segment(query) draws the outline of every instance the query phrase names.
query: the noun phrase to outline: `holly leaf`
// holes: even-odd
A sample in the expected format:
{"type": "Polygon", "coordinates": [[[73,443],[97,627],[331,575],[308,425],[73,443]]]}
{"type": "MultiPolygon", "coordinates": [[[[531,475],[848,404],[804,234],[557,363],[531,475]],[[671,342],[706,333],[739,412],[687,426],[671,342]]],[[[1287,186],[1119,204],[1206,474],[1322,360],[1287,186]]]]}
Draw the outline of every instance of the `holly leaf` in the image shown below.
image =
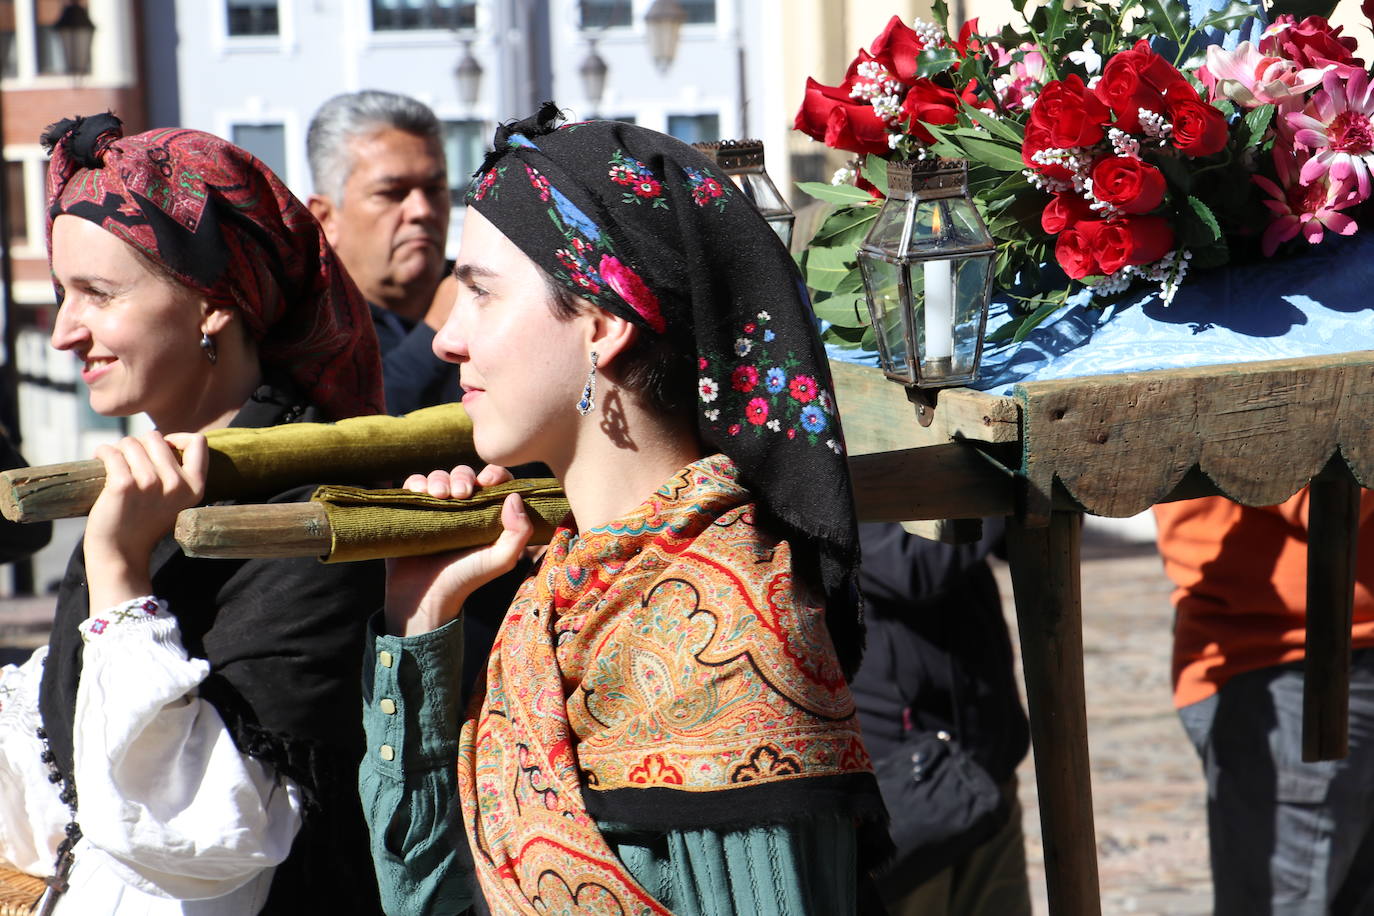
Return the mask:
{"type": "Polygon", "coordinates": [[[1208,205],[1195,196],[1188,196],[1188,203],[1192,211],[1203,224],[1211,233],[1211,241],[1221,240],[1222,234],[1221,229],[1214,214],[1208,205]]]}
{"type": "Polygon", "coordinates": [[[1245,146],[1250,147],[1257,145],[1261,142],[1271,123],[1276,111],[1275,105],[1267,104],[1258,107],[1247,113],[1244,120],[1250,134],[1249,139],[1245,146]]]}
{"type": "Polygon", "coordinates": [[[813,303],[813,310],[818,318],[829,323],[833,326],[852,328],[865,327],[870,321],[865,297],[862,293],[852,294],[838,295],[813,303]]]}
{"type": "Polygon", "coordinates": [[[866,157],[862,167],[862,177],[872,184],[886,197],[888,193],[888,187],[887,168],[888,160],[875,154],[870,153],[866,157]]]}
{"type": "Polygon", "coordinates": [[[855,253],[853,247],[812,247],[807,250],[808,254],[805,266],[805,275],[808,286],[817,291],[824,292],[834,292],[853,268],[855,253]]]}
{"type": "Polygon", "coordinates": [[[850,185],[833,185],[822,182],[800,182],[795,186],[803,192],[816,199],[828,202],[843,204],[852,204],[868,202],[871,198],[869,192],[850,185]]]}
{"type": "Polygon", "coordinates": [[[1171,41],[1178,47],[1184,47],[1192,30],[1189,18],[1189,8],[1187,3],[1181,3],[1176,0],[1141,0],[1141,7],[1158,36],[1171,41]]]}
{"type": "Polygon", "coordinates": [[[1211,12],[1199,20],[1196,26],[1198,30],[1215,29],[1223,31],[1230,31],[1238,28],[1248,19],[1254,17],[1257,10],[1253,3],[1242,0],[1233,0],[1226,7],[1211,12]]]}
{"type": "Polygon", "coordinates": [[[955,50],[948,48],[927,48],[919,53],[917,59],[917,77],[930,77],[948,70],[961,59],[955,50]]]}
{"type": "Polygon", "coordinates": [[[946,0],[935,0],[931,5],[932,16],[934,23],[944,28],[948,29],[950,21],[950,12],[946,0]]]}

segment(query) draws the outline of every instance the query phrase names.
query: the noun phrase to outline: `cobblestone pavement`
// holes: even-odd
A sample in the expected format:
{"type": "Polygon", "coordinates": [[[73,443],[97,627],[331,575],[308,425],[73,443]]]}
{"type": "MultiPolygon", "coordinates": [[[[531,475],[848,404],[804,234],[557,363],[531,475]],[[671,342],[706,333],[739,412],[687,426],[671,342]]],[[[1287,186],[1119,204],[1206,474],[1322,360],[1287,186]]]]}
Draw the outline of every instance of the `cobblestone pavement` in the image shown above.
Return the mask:
{"type": "MultiPolygon", "coordinates": [[[[1211,894],[1207,852],[1203,782],[1195,754],[1185,738],[1172,707],[1169,680],[1171,611],[1168,586],[1153,548],[1114,542],[1091,533],[1085,539],[1083,569],[1085,671],[1099,869],[1104,914],[1152,914],[1186,916],[1210,913],[1211,894]]],[[[0,600],[0,664],[18,660],[45,641],[54,601],[51,597],[0,600]]],[[[1019,771],[1033,900],[1037,914],[1048,914],[1033,761],[1029,756],[1019,771]]],[[[1007,568],[999,564],[997,571],[1012,633],[1016,633],[1007,568]]]]}
{"type": "MultiPolygon", "coordinates": [[[[1196,754],[1183,733],[1172,706],[1169,670],[1172,615],[1170,588],[1153,547],[1115,543],[1088,535],[1085,540],[1082,570],[1085,678],[1094,810],[1103,913],[1190,916],[1211,912],[1204,784],[1196,754]]],[[[1029,756],[1019,771],[1033,902],[1037,914],[1049,913],[1045,896],[1043,855],[1033,763],[1029,756]]],[[[1013,637],[1016,632],[1007,567],[996,569],[1013,637]]]]}

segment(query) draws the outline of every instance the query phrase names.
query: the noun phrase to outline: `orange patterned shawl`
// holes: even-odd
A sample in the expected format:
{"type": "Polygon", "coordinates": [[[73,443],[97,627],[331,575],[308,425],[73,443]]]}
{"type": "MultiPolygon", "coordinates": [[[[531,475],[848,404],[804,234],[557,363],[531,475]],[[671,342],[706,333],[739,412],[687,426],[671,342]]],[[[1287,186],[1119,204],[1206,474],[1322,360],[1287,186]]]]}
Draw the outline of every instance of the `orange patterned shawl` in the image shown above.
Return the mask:
{"type": "Polygon", "coordinates": [[[597,827],[598,819],[652,831],[775,824],[838,811],[866,820],[883,816],[851,699],[824,622],[824,610],[793,577],[790,546],[757,528],[753,498],[740,485],[731,459],[718,454],[689,465],[625,518],[578,536],[566,527],[557,530],[541,568],[518,592],[492,649],[480,713],[461,730],[458,773],[464,821],[482,891],[493,914],[564,912],[659,914],[669,912],[628,874],[597,827]]]}

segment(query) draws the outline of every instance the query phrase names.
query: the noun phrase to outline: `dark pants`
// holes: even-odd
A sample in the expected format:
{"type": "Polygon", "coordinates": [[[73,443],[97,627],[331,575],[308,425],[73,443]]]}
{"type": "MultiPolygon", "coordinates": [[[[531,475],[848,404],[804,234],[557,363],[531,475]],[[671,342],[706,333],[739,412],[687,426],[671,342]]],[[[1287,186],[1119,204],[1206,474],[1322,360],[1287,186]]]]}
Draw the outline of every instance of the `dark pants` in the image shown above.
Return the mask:
{"type": "Polygon", "coordinates": [[[1351,679],[1349,757],[1338,761],[1302,762],[1302,663],[1247,672],[1229,680],[1215,696],[1178,710],[1184,727],[1201,757],[1208,785],[1208,818],[1216,916],[1374,914],[1374,649],[1354,652],[1351,679]]]}

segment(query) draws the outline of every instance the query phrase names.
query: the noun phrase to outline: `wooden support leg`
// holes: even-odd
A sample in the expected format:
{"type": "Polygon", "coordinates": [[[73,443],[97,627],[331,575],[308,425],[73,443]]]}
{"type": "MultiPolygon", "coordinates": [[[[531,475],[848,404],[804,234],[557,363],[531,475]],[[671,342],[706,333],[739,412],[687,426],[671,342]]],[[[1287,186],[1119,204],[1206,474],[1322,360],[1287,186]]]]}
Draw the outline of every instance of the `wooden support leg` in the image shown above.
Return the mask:
{"type": "Polygon", "coordinates": [[[1304,687],[1303,760],[1312,761],[1344,758],[1348,753],[1349,693],[1353,599],[1361,490],[1340,457],[1336,455],[1310,484],[1305,680],[1304,687]]]}
{"type": "Polygon", "coordinates": [[[1101,913],[1088,751],[1083,665],[1080,572],[1081,515],[1054,511],[1047,527],[1029,527],[1013,518],[1009,520],[1007,536],[1009,565],[1014,589],[1039,796],[1049,908],[1052,916],[1097,916],[1101,913]]]}

